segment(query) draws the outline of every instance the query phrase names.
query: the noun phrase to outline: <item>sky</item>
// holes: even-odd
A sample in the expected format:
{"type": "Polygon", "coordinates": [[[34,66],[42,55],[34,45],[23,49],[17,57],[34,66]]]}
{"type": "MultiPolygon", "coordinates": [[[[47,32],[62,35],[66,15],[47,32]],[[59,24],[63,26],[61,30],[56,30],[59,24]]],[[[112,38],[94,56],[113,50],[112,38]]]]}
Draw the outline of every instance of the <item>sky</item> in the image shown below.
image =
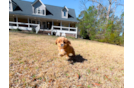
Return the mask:
{"type": "MultiPolygon", "coordinates": [[[[80,1],[81,0],[41,0],[44,4],[58,6],[62,7],[66,6],[67,8],[71,8],[75,10],[76,16],[77,18],[79,16],[80,12],[84,9],[80,1]]],[[[118,6],[115,12],[115,15],[119,17],[122,11],[124,11],[124,7],[122,6],[118,6]]],[[[101,0],[106,7],[108,4],[107,0],[101,0]]],[[[91,2],[87,2],[86,5],[86,7],[88,7],[92,5],[92,3],[91,2]]],[[[32,2],[36,0],[22,0],[24,1],[28,1],[32,2]]],[[[123,4],[124,4],[124,0],[118,0],[123,4]]],[[[115,5],[111,6],[114,7],[114,6],[115,5]]]]}

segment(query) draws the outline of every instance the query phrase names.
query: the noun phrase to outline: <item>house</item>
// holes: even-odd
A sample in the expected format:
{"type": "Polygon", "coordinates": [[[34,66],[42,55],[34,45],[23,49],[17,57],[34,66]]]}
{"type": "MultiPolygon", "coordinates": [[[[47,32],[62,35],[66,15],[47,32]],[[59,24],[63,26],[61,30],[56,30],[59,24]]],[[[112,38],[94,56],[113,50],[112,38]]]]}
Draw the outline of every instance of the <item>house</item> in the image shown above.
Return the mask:
{"type": "Polygon", "coordinates": [[[16,29],[18,28],[22,30],[32,30],[34,28],[36,31],[36,33],[41,32],[50,33],[51,35],[55,34],[59,32],[59,33],[63,33],[67,35],[68,36],[73,36],[77,38],[77,30],[76,23],[79,21],[76,18],[75,11],[74,9],[68,8],[65,6],[62,7],[49,5],[45,4],[43,4],[41,0],[36,0],[33,2],[26,1],[20,0],[9,0],[9,29],[16,29]]]}

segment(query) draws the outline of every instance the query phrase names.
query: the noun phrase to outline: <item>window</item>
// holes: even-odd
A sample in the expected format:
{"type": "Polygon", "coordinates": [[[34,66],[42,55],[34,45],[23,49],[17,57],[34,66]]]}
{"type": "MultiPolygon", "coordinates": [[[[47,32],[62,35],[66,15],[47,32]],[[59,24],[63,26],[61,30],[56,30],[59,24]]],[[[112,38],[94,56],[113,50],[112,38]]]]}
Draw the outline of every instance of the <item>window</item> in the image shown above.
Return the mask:
{"type": "Polygon", "coordinates": [[[64,16],[66,16],[66,11],[64,11],[64,16]]]}
{"type": "Polygon", "coordinates": [[[40,14],[40,9],[38,9],[38,14],[40,14]]]}
{"type": "Polygon", "coordinates": [[[9,0],[9,10],[11,10],[11,2],[9,0]]]}
{"type": "Polygon", "coordinates": [[[14,18],[14,22],[17,22],[16,18],[14,18]]]}
{"type": "Polygon", "coordinates": [[[33,21],[31,22],[35,24],[35,21],[33,21]]]}
{"type": "Polygon", "coordinates": [[[40,21],[37,21],[37,24],[40,24],[40,21]]]}
{"type": "Polygon", "coordinates": [[[33,13],[37,15],[46,15],[46,11],[45,13],[46,10],[42,8],[38,8],[32,7],[34,8],[33,13]]]}
{"type": "Polygon", "coordinates": [[[31,23],[31,20],[29,18],[29,23],[31,23]]]}

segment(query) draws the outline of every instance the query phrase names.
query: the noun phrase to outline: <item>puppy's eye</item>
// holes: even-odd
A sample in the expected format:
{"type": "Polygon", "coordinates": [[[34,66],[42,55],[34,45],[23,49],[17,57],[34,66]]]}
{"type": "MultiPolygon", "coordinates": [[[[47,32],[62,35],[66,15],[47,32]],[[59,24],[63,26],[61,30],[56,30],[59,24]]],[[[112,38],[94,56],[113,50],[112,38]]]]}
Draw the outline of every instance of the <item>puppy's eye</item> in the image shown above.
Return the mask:
{"type": "Polygon", "coordinates": [[[60,42],[61,41],[57,42],[60,43],[60,42]]]}
{"type": "Polygon", "coordinates": [[[64,43],[66,43],[65,40],[64,43]]]}

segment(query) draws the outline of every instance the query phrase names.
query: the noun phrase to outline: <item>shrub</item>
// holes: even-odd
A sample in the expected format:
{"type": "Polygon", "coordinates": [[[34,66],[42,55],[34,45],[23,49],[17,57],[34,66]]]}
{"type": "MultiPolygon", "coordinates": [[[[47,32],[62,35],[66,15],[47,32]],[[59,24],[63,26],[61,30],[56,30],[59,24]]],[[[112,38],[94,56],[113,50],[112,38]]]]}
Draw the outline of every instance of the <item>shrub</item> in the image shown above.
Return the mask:
{"type": "Polygon", "coordinates": [[[89,39],[89,36],[86,30],[80,30],[80,36],[85,39],[89,39]]]}
{"type": "Polygon", "coordinates": [[[21,29],[18,28],[15,30],[19,31],[23,31],[21,29]]]}
{"type": "Polygon", "coordinates": [[[32,32],[35,33],[36,32],[35,28],[32,28],[32,32]]]}
{"type": "Polygon", "coordinates": [[[75,39],[75,37],[73,37],[69,36],[69,37],[66,38],[75,39]]]}

